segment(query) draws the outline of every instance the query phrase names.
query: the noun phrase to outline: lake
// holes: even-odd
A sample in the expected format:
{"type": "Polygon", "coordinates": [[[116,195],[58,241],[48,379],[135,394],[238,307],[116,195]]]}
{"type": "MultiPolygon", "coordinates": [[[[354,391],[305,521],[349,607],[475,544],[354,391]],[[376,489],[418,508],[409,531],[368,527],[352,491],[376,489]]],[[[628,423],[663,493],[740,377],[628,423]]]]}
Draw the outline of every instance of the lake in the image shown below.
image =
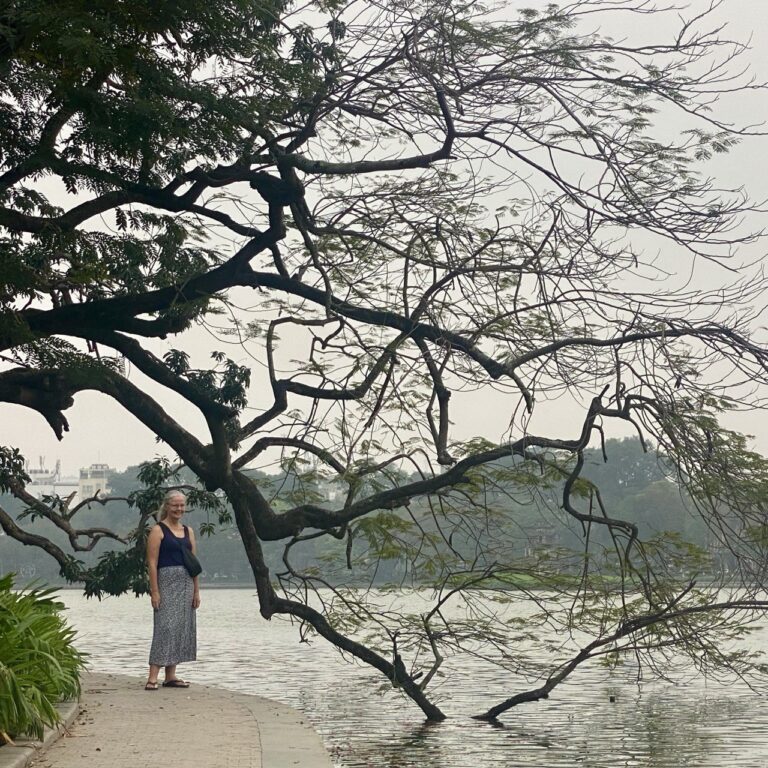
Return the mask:
{"type": "MultiPolygon", "coordinates": [[[[628,678],[594,667],[577,670],[570,681],[556,689],[549,700],[520,706],[506,714],[502,726],[471,720],[471,716],[524,688],[522,681],[497,668],[479,661],[463,662],[461,674],[443,681],[431,692],[449,719],[444,723],[426,724],[419,709],[388,686],[377,672],[345,661],[323,640],[300,644],[297,628],[284,619],[262,620],[253,590],[211,589],[203,591],[203,605],[198,614],[198,662],[180,667],[180,674],[192,681],[276,699],[303,710],[321,735],[338,768],[505,768],[533,766],[548,768],[630,768],[728,767],[763,768],[768,764],[768,702],[743,685],[725,686],[694,678],[675,685],[653,682],[639,686],[628,678]]],[[[126,596],[98,601],[85,599],[78,591],[61,591],[69,619],[79,634],[78,647],[90,654],[91,669],[145,677],[152,618],[149,599],[126,596]]],[[[758,630],[751,642],[768,650],[768,623],[758,630]]],[[[449,659],[442,669],[452,670],[449,659]]]]}

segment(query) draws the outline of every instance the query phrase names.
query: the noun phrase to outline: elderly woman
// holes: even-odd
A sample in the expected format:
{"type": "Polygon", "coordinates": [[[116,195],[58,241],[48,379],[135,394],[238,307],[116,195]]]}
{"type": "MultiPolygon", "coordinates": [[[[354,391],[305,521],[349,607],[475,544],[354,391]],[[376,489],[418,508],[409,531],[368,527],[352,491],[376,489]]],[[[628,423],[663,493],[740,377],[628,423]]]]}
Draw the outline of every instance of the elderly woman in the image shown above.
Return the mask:
{"type": "Polygon", "coordinates": [[[144,690],[157,691],[160,668],[165,668],[163,687],[178,688],[187,688],[190,684],[176,676],[176,664],[196,659],[196,610],[200,604],[198,577],[191,577],[183,564],[181,548],[186,546],[195,554],[196,546],[194,531],[181,522],[186,506],[186,497],[179,491],[169,491],[163,499],[158,524],[152,528],[148,537],[146,557],[150,588],[151,604],[154,611],[154,628],[149,660],[149,674],[144,690]]]}

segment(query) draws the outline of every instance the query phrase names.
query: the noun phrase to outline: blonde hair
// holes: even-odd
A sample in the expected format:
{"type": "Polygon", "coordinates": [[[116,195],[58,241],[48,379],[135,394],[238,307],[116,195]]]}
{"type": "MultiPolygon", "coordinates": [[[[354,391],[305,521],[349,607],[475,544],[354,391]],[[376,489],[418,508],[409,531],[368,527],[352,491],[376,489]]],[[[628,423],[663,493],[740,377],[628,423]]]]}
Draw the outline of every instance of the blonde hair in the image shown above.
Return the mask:
{"type": "Polygon", "coordinates": [[[156,513],[156,517],[159,522],[164,521],[168,514],[167,505],[171,498],[179,496],[183,498],[186,502],[186,496],[181,490],[173,489],[166,492],[163,497],[159,508],[156,513]]]}

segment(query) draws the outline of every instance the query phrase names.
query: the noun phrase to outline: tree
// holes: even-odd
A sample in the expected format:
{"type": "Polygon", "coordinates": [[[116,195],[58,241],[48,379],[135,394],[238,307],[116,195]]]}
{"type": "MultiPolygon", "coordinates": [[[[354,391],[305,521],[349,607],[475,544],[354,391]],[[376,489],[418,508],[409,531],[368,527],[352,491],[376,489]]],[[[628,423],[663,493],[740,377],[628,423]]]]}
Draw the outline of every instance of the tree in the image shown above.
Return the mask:
{"type": "MultiPolygon", "coordinates": [[[[718,421],[723,412],[755,402],[766,382],[766,351],[754,334],[756,298],[765,286],[738,254],[755,237],[738,224],[752,207],[742,191],[720,189],[702,168],[750,132],[717,116],[717,97],[756,87],[734,64],[742,49],[713,20],[721,3],[684,18],[641,0],[580,0],[517,13],[458,2],[317,2],[297,11],[284,2],[182,0],[175,4],[17,0],[2,11],[1,219],[4,268],[0,280],[0,400],[39,412],[61,439],[75,393],[92,389],[113,400],[163,440],[202,484],[196,500],[225,515],[219,494],[230,504],[256,583],[262,616],[284,614],[378,670],[434,720],[444,716],[427,692],[445,653],[483,653],[507,669],[531,671],[523,647],[552,654],[541,684],[490,707],[482,716],[491,720],[518,703],[542,698],[584,661],[632,659],[654,671],[679,652],[704,669],[754,673],[753,660],[723,647],[768,605],[759,598],[765,572],[767,462],[718,421]],[[670,535],[642,541],[635,523],[606,506],[597,485],[582,476],[586,446],[629,425],[662,457],[717,543],[739,564],[724,582],[704,552],[670,535]],[[338,582],[349,571],[356,587],[385,561],[402,581],[434,588],[432,608],[415,616],[384,613],[338,582]],[[458,396],[464,409],[496,408],[505,438],[454,440],[450,413],[458,396]],[[733,278],[713,289],[666,278],[671,267],[710,262],[733,278]],[[531,425],[558,397],[568,402],[577,425],[540,435],[531,425]],[[219,338],[208,365],[193,361],[187,333],[202,325],[219,338]],[[172,393],[204,416],[205,434],[193,432],[174,416],[164,393],[172,393]],[[537,514],[545,531],[566,526],[581,548],[557,549],[544,533],[523,548],[537,514]],[[277,456],[292,481],[270,489],[247,471],[277,456]],[[327,571],[299,570],[295,556],[305,546],[319,547],[329,563],[327,571]],[[522,622],[489,600],[531,599],[539,608],[522,622]],[[613,40],[595,28],[630,19],[642,41],[613,40]],[[262,544],[284,541],[283,573],[269,571],[262,544]],[[579,634],[571,645],[548,641],[544,626],[579,634]],[[246,354],[264,364],[265,381],[252,384],[246,354]],[[271,394],[266,408],[248,406],[259,386],[271,394]],[[451,620],[447,606],[471,605],[464,619],[451,620]]],[[[43,537],[30,537],[2,510],[0,524],[9,536],[50,551],[67,576],[93,591],[141,588],[142,541],[159,487],[174,481],[175,465],[146,465],[134,532],[125,551],[107,554],[95,572],[43,537]]],[[[1,490],[24,494],[23,457],[11,445],[2,450],[1,490]]],[[[52,520],[73,525],[71,513],[53,504],[36,508],[52,520]]]]}

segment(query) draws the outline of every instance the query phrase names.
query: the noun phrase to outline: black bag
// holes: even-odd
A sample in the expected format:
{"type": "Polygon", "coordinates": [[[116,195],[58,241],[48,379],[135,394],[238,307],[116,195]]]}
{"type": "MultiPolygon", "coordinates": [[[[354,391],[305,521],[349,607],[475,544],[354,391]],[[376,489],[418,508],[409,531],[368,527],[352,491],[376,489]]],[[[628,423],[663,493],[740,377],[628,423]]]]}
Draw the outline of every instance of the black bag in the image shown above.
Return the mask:
{"type": "Polygon", "coordinates": [[[197,577],[203,570],[201,563],[193,552],[181,543],[181,546],[182,559],[184,566],[191,577],[197,577]]]}

